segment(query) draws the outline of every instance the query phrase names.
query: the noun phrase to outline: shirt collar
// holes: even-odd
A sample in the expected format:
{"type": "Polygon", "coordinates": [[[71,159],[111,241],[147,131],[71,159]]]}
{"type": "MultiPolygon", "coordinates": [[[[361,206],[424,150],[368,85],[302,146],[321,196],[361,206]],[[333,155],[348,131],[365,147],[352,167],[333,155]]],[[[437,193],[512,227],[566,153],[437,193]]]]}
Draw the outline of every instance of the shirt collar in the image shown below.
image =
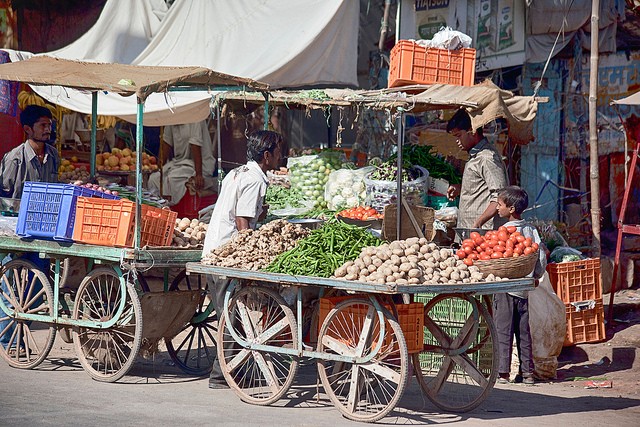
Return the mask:
{"type": "Polygon", "coordinates": [[[264,182],[268,184],[268,179],[266,175],[263,171],[258,163],[254,161],[248,161],[247,163],[247,167],[251,168],[249,169],[254,169],[259,172],[261,177],[263,178],[264,182]]]}
{"type": "Polygon", "coordinates": [[[30,162],[35,158],[38,157],[28,141],[27,141],[23,144],[25,144],[25,152],[27,160],[30,162]]]}
{"type": "Polygon", "coordinates": [[[482,138],[474,147],[469,150],[469,153],[470,157],[473,157],[482,150],[489,144],[489,142],[487,138],[482,138]]]}

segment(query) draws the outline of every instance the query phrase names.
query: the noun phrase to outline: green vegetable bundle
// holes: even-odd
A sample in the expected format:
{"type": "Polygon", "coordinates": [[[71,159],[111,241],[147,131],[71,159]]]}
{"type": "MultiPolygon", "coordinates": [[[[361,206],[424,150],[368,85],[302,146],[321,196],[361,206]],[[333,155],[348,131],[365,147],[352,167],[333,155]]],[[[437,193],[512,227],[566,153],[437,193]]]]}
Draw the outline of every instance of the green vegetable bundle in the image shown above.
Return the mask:
{"type": "Polygon", "coordinates": [[[295,248],[279,255],[265,270],[269,272],[318,277],[330,277],[336,269],[348,261],[356,259],[360,254],[362,249],[367,246],[377,246],[381,244],[381,240],[372,235],[363,228],[332,220],[319,229],[313,230],[308,237],[299,240],[295,248]]]}
{"type": "Polygon", "coordinates": [[[304,198],[301,192],[295,189],[287,188],[280,185],[270,185],[267,189],[265,200],[268,205],[270,210],[284,209],[289,207],[294,208],[304,206],[300,203],[304,198]]]}
{"type": "MultiPolygon", "coordinates": [[[[405,145],[402,152],[403,160],[415,165],[421,166],[429,171],[429,176],[435,178],[439,178],[447,180],[451,184],[457,184],[461,183],[461,177],[457,171],[453,166],[437,155],[432,152],[433,147],[428,145],[424,146],[418,145],[405,145]]],[[[398,154],[394,154],[391,158],[392,160],[396,158],[398,154]]]]}
{"type": "MultiPolygon", "coordinates": [[[[397,162],[394,160],[388,160],[377,167],[371,174],[369,178],[373,180],[384,181],[396,181],[398,174],[397,162]]],[[[411,162],[404,160],[403,162],[402,177],[402,181],[405,182],[415,178],[414,176],[410,176],[409,170],[411,166],[411,162]]]]}

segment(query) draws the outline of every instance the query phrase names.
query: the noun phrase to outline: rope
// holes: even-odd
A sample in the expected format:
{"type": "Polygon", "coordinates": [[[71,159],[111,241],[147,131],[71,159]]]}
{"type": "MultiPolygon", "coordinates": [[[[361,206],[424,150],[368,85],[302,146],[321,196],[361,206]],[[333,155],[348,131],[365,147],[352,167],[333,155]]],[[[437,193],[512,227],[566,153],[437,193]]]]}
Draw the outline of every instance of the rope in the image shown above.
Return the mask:
{"type": "Polygon", "coordinates": [[[566,19],[569,12],[573,4],[574,0],[571,0],[571,3],[569,4],[569,8],[565,11],[562,22],[562,25],[557,35],[544,67],[540,78],[536,84],[534,88],[533,98],[537,97],[538,92],[542,84],[543,78],[546,72],[551,59],[553,57],[556,46],[559,39],[560,35],[564,33],[564,29],[567,22],[566,19]]]}

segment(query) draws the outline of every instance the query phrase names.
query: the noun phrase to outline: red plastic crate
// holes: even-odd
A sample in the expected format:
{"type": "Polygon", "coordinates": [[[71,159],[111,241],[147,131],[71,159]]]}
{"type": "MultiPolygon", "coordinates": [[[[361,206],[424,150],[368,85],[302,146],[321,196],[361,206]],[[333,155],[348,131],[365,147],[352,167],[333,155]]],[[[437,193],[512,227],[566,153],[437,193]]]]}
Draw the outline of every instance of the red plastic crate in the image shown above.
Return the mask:
{"type": "Polygon", "coordinates": [[[573,262],[559,263],[551,263],[547,265],[547,270],[553,287],[556,293],[565,304],[602,298],[602,286],[600,276],[600,259],[593,258],[573,262]]]}
{"type": "MultiPolygon", "coordinates": [[[[407,346],[408,353],[414,353],[422,351],[424,346],[424,305],[420,302],[407,304],[397,304],[396,307],[398,314],[398,322],[402,330],[407,346]]],[[[324,298],[320,299],[319,307],[318,328],[320,329],[325,319],[333,308],[339,303],[346,300],[357,298],[361,298],[368,300],[368,296],[347,296],[324,298]]],[[[366,311],[358,309],[352,307],[349,311],[353,311],[354,316],[362,317],[366,316],[366,311]]],[[[385,304],[384,307],[392,313],[391,307],[385,304]]],[[[388,345],[388,339],[386,340],[388,345]]]]}
{"type": "Polygon", "coordinates": [[[563,346],[570,346],[582,343],[593,343],[605,340],[606,338],[604,320],[604,306],[601,298],[596,301],[594,308],[580,310],[575,306],[571,304],[566,304],[567,332],[563,346]]]}
{"type": "Polygon", "coordinates": [[[128,200],[106,200],[82,197],[78,197],[77,202],[75,222],[73,234],[73,240],[80,243],[117,247],[131,247],[133,242],[133,235],[135,212],[135,204],[128,200]]]}
{"type": "Polygon", "coordinates": [[[191,219],[198,218],[198,211],[216,203],[218,195],[216,193],[206,196],[191,195],[189,191],[187,191],[181,200],[177,204],[172,206],[172,210],[176,211],[181,219],[182,218],[186,217],[191,219]]]}
{"type": "Polygon", "coordinates": [[[475,77],[476,50],[469,48],[454,50],[431,48],[425,48],[411,41],[401,39],[392,49],[390,55],[390,63],[388,83],[388,88],[417,84],[432,84],[437,83],[468,86],[473,86],[475,77]]]}

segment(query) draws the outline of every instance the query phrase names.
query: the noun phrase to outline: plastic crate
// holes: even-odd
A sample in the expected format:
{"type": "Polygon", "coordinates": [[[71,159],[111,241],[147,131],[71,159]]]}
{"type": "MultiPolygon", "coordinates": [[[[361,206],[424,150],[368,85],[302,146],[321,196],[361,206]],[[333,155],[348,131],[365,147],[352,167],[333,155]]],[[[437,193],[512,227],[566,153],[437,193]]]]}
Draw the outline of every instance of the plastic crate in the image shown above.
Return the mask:
{"type": "MultiPolygon", "coordinates": [[[[410,304],[397,304],[396,307],[398,314],[398,322],[402,330],[407,346],[408,353],[414,353],[422,351],[423,347],[424,311],[424,305],[421,303],[412,303],[410,304]]],[[[368,300],[368,296],[360,296],[354,295],[352,296],[347,296],[324,298],[320,298],[319,309],[318,328],[320,328],[331,310],[339,303],[346,300],[357,298],[363,298],[368,300]]],[[[366,316],[366,310],[360,310],[352,307],[350,311],[354,316],[361,317],[366,316]]],[[[384,307],[392,313],[390,306],[385,304],[384,307]]]]}
{"type": "Polygon", "coordinates": [[[141,224],[141,246],[170,246],[172,241],[176,218],[177,218],[177,212],[166,209],[162,209],[146,205],[142,205],[141,210],[142,219],[141,224]]]}
{"type": "Polygon", "coordinates": [[[98,245],[114,247],[131,247],[133,243],[133,236],[135,224],[135,204],[128,200],[104,200],[92,198],[78,197],[77,204],[77,212],[73,234],[73,240],[77,242],[98,245]]]}
{"type": "Polygon", "coordinates": [[[564,346],[570,346],[582,343],[595,343],[606,339],[604,320],[604,306],[601,298],[595,301],[595,307],[580,310],[572,304],[566,304],[567,333],[564,342],[564,346]]]}
{"type": "Polygon", "coordinates": [[[64,241],[72,241],[76,212],[76,202],[79,197],[94,197],[108,199],[118,199],[120,197],[99,192],[86,188],[69,184],[32,182],[25,182],[21,201],[16,230],[16,235],[29,238],[36,237],[64,241]]]}
{"type": "Polygon", "coordinates": [[[388,83],[389,88],[417,84],[432,84],[437,83],[468,86],[473,86],[475,77],[476,50],[468,48],[457,50],[451,50],[432,48],[425,48],[411,41],[401,39],[392,49],[390,55],[390,63],[388,83]]]}
{"type": "Polygon", "coordinates": [[[573,262],[559,263],[551,263],[547,265],[547,270],[549,274],[552,285],[556,293],[565,304],[588,300],[594,300],[602,298],[602,286],[600,278],[600,259],[593,258],[573,262]]]}

